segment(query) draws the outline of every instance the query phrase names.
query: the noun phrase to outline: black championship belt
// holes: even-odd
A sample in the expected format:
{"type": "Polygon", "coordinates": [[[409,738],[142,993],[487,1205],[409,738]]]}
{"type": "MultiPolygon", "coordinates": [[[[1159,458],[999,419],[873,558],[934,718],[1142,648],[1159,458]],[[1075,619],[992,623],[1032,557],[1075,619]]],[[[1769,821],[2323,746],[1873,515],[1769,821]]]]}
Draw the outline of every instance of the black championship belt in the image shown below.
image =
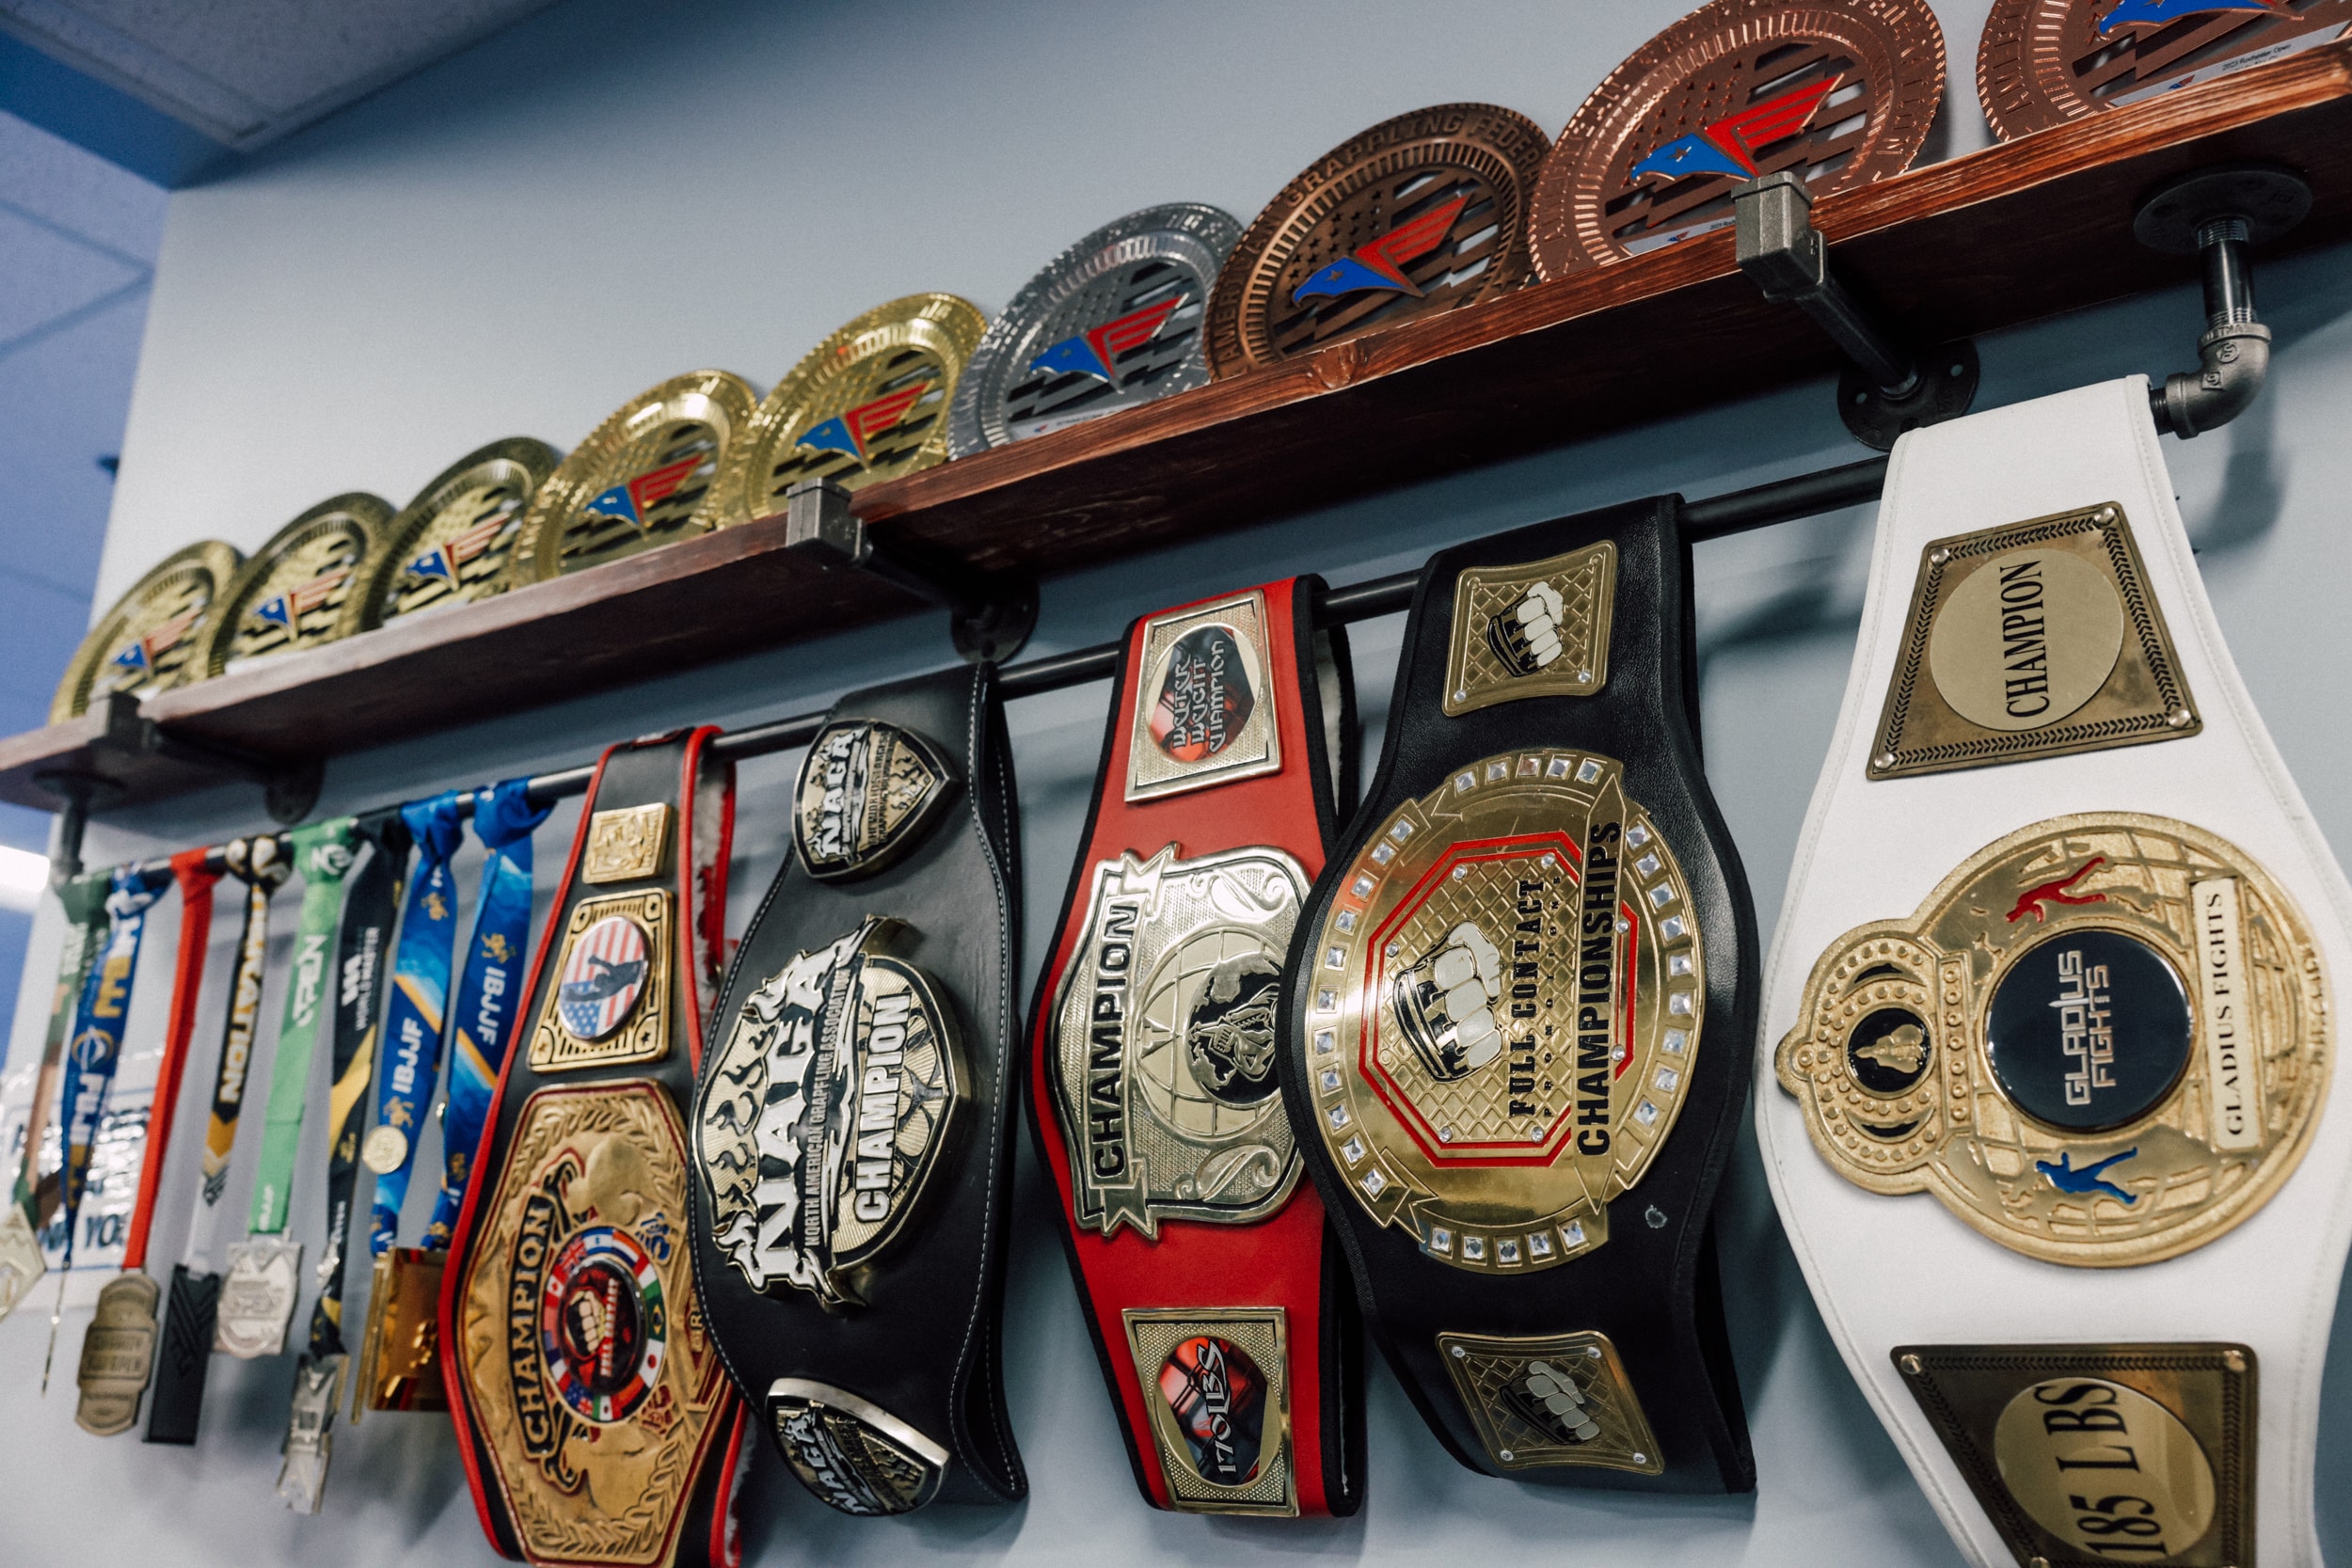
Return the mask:
{"type": "Polygon", "coordinates": [[[729,1520],[743,1420],[697,1303],[687,1244],[688,1123],[705,1007],[719,972],[733,801],[732,769],[707,753],[710,728],[615,746],[601,758],[529,985],[520,1037],[504,1061],[473,1180],[451,1245],[440,1302],[442,1367],[469,1482],[487,1536],[501,1553],[540,1564],[731,1565],[737,1554],[729,1520]]]}
{"type": "Polygon", "coordinates": [[[993,669],[978,665],[846,696],[811,744],[794,794],[793,847],[742,940],[717,1008],[694,1117],[693,1265],[719,1353],[793,1472],[824,1501],[851,1515],[900,1514],[930,1501],[1006,1502],[1025,1497],[1026,1483],[1003,1404],[999,1328],[1012,1173],[1010,1133],[1017,1032],[1011,981],[1020,922],[1012,765],[993,669]]]}
{"type": "Polygon", "coordinates": [[[1463,1465],[1493,1475],[1586,1486],[1691,1492],[1748,1491],[1755,1472],[1721,1313],[1708,1216],[1747,1091],[1756,937],[1746,882],[1699,763],[1688,556],[1675,499],[1615,507],[1471,542],[1432,557],[1418,585],[1376,779],[1310,895],[1286,961],[1282,1085],[1312,1174],[1345,1244],[1375,1335],[1433,1431],[1463,1465]]]}
{"type": "Polygon", "coordinates": [[[1289,1515],[1354,1513],[1361,1501],[1360,1345],[1350,1284],[1317,1193],[1306,1181],[1275,1067],[1281,967],[1305,895],[1337,832],[1336,805],[1353,798],[1354,696],[1343,633],[1315,630],[1321,580],[1307,577],[1218,596],[1138,619],[1125,640],[1111,729],[1058,935],[1034,1003],[1031,1108],[1041,1156],[1056,1183],[1070,1260],[1140,1489],[1153,1506],[1185,1512],[1289,1515]]]}

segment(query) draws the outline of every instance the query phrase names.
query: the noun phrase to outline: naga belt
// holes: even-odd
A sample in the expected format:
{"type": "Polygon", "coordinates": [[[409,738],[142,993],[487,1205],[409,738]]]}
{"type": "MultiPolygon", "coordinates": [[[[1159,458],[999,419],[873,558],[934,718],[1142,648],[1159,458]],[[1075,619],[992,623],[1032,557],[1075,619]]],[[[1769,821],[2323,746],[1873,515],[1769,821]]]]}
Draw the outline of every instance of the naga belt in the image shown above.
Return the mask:
{"type": "Polygon", "coordinates": [[[2136,376],[1996,410],[1903,436],[1888,474],[1854,673],[1799,847],[1768,977],[1756,1122],[1762,1155],[1790,1242],[1848,1364],[1963,1552],[1976,1563],[2315,1564],[2312,1469],[2322,1364],[2352,1225],[2346,1079],[2332,1069],[2335,991],[2348,973],[2345,882],[2244,689],[2211,613],[2136,376]]]}
{"type": "Polygon", "coordinates": [[[1349,1255],[1375,1338],[1441,1443],[1468,1467],[1523,1480],[1663,1491],[1748,1490],[1755,1473],[1721,1317],[1708,1215],[1746,1091],[1756,934],[1745,881],[1697,759],[1687,547],[1671,498],[1586,514],[1464,545],[1433,557],[1415,594],[1377,777],[1306,903],[1287,961],[1280,1074],[1293,1123],[1349,1255]]]}
{"type": "Polygon", "coordinates": [[[469,1481],[486,1534],[500,1552],[541,1564],[703,1565],[733,1560],[729,1516],[742,1419],[707,1332],[687,1253],[687,1121],[705,1009],[717,974],[732,818],[732,771],[707,752],[711,729],[612,747],[600,761],[529,985],[518,1039],[501,1070],[478,1158],[451,1243],[440,1305],[442,1364],[469,1481]]]}
{"type": "Polygon", "coordinates": [[[1361,1498],[1360,1356],[1351,1288],[1281,1102],[1274,1046],[1282,962],[1302,901],[1337,832],[1336,804],[1353,799],[1354,712],[1344,638],[1314,629],[1317,578],[1278,582],[1142,618],[1128,630],[1097,795],[1032,1020],[1033,1124],[1058,1193],[1070,1259],[1140,1488],[1156,1508],[1224,1513],[1353,1514],[1361,1498]]]}
{"type": "Polygon", "coordinates": [[[1011,1190],[1015,1028],[1012,969],[1019,919],[1012,766],[993,670],[983,664],[846,696],[811,744],[794,796],[793,847],[743,939],[717,1009],[694,1117],[693,1268],[722,1355],[793,1472],[824,1501],[852,1515],[898,1514],[931,1501],[994,1502],[1022,1498],[1027,1487],[1004,1409],[999,1329],[1011,1190]]]}

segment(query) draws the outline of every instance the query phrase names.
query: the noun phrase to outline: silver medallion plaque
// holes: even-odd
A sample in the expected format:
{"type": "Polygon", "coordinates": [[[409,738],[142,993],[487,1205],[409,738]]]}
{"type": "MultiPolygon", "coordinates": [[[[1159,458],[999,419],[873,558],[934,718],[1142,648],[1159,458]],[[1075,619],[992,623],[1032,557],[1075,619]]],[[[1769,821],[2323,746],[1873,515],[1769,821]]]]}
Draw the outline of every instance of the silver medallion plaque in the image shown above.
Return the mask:
{"type": "Polygon", "coordinates": [[[297,1293],[303,1244],[278,1235],[257,1234],[229,1247],[229,1266],[218,1299],[215,1350],[246,1360],[282,1353],[297,1293]]]}
{"type": "Polygon", "coordinates": [[[1239,222],[1219,209],[1199,203],[1176,203],[1141,210],[1097,230],[1064,251],[1029,281],[988,327],[958,388],[949,413],[949,448],[955,458],[1048,433],[1204,384],[1210,379],[1201,330],[1210,286],[1241,232],[1239,222]]]}

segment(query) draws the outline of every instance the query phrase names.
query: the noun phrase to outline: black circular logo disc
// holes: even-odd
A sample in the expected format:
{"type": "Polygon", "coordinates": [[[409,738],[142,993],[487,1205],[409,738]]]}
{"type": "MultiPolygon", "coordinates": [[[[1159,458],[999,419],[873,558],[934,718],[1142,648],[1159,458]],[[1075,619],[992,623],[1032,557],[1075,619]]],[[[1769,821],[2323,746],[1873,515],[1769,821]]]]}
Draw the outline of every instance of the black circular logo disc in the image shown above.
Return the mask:
{"type": "Polygon", "coordinates": [[[1925,1074],[1931,1040],[1925,1022],[1907,1008],[1888,1007],[1875,1010],[1863,1018],[1847,1040],[1849,1067],[1858,1084],[1874,1094],[1891,1096],[1906,1093],[1925,1074]]]}
{"type": "Polygon", "coordinates": [[[2179,974],[2162,955],[2137,938],[2105,929],[2080,928],[2049,938],[2027,951],[2000,980],[1989,1012],[1987,1048],[1994,1072],[2017,1107],[2042,1123],[2089,1133],[2121,1127],[2148,1113],[2169,1093],[2187,1062],[2193,1039],[2191,1007],[2179,974]]]}

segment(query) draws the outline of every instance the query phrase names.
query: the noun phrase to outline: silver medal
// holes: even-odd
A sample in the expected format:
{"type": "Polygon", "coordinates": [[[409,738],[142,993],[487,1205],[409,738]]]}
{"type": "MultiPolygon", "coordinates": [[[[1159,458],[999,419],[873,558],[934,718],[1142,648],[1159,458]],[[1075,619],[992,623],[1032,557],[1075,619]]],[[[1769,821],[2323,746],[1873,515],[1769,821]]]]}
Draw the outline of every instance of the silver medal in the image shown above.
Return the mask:
{"type": "Polygon", "coordinates": [[[1140,210],[1098,230],[1071,246],[1029,281],[988,329],[957,388],[949,416],[949,452],[956,458],[1073,425],[1209,382],[1201,327],[1211,283],[1241,233],[1239,222],[1219,209],[1199,203],[1176,203],[1140,210]]]}
{"type": "Polygon", "coordinates": [[[218,1299],[215,1350],[245,1359],[282,1354],[296,1299],[303,1245],[278,1236],[257,1234],[229,1248],[229,1266],[218,1299]]]}
{"type": "Polygon", "coordinates": [[[304,1355],[297,1368],[283,1460],[276,1492],[288,1507],[298,1513],[314,1514],[319,1511],[331,1456],[331,1429],[342,1392],[348,1358],[341,1354],[316,1357],[304,1355]]]}
{"type": "Polygon", "coordinates": [[[45,1273],[45,1262],[37,1238],[20,1205],[8,1203],[0,1217],[0,1319],[5,1319],[45,1273]]]}

